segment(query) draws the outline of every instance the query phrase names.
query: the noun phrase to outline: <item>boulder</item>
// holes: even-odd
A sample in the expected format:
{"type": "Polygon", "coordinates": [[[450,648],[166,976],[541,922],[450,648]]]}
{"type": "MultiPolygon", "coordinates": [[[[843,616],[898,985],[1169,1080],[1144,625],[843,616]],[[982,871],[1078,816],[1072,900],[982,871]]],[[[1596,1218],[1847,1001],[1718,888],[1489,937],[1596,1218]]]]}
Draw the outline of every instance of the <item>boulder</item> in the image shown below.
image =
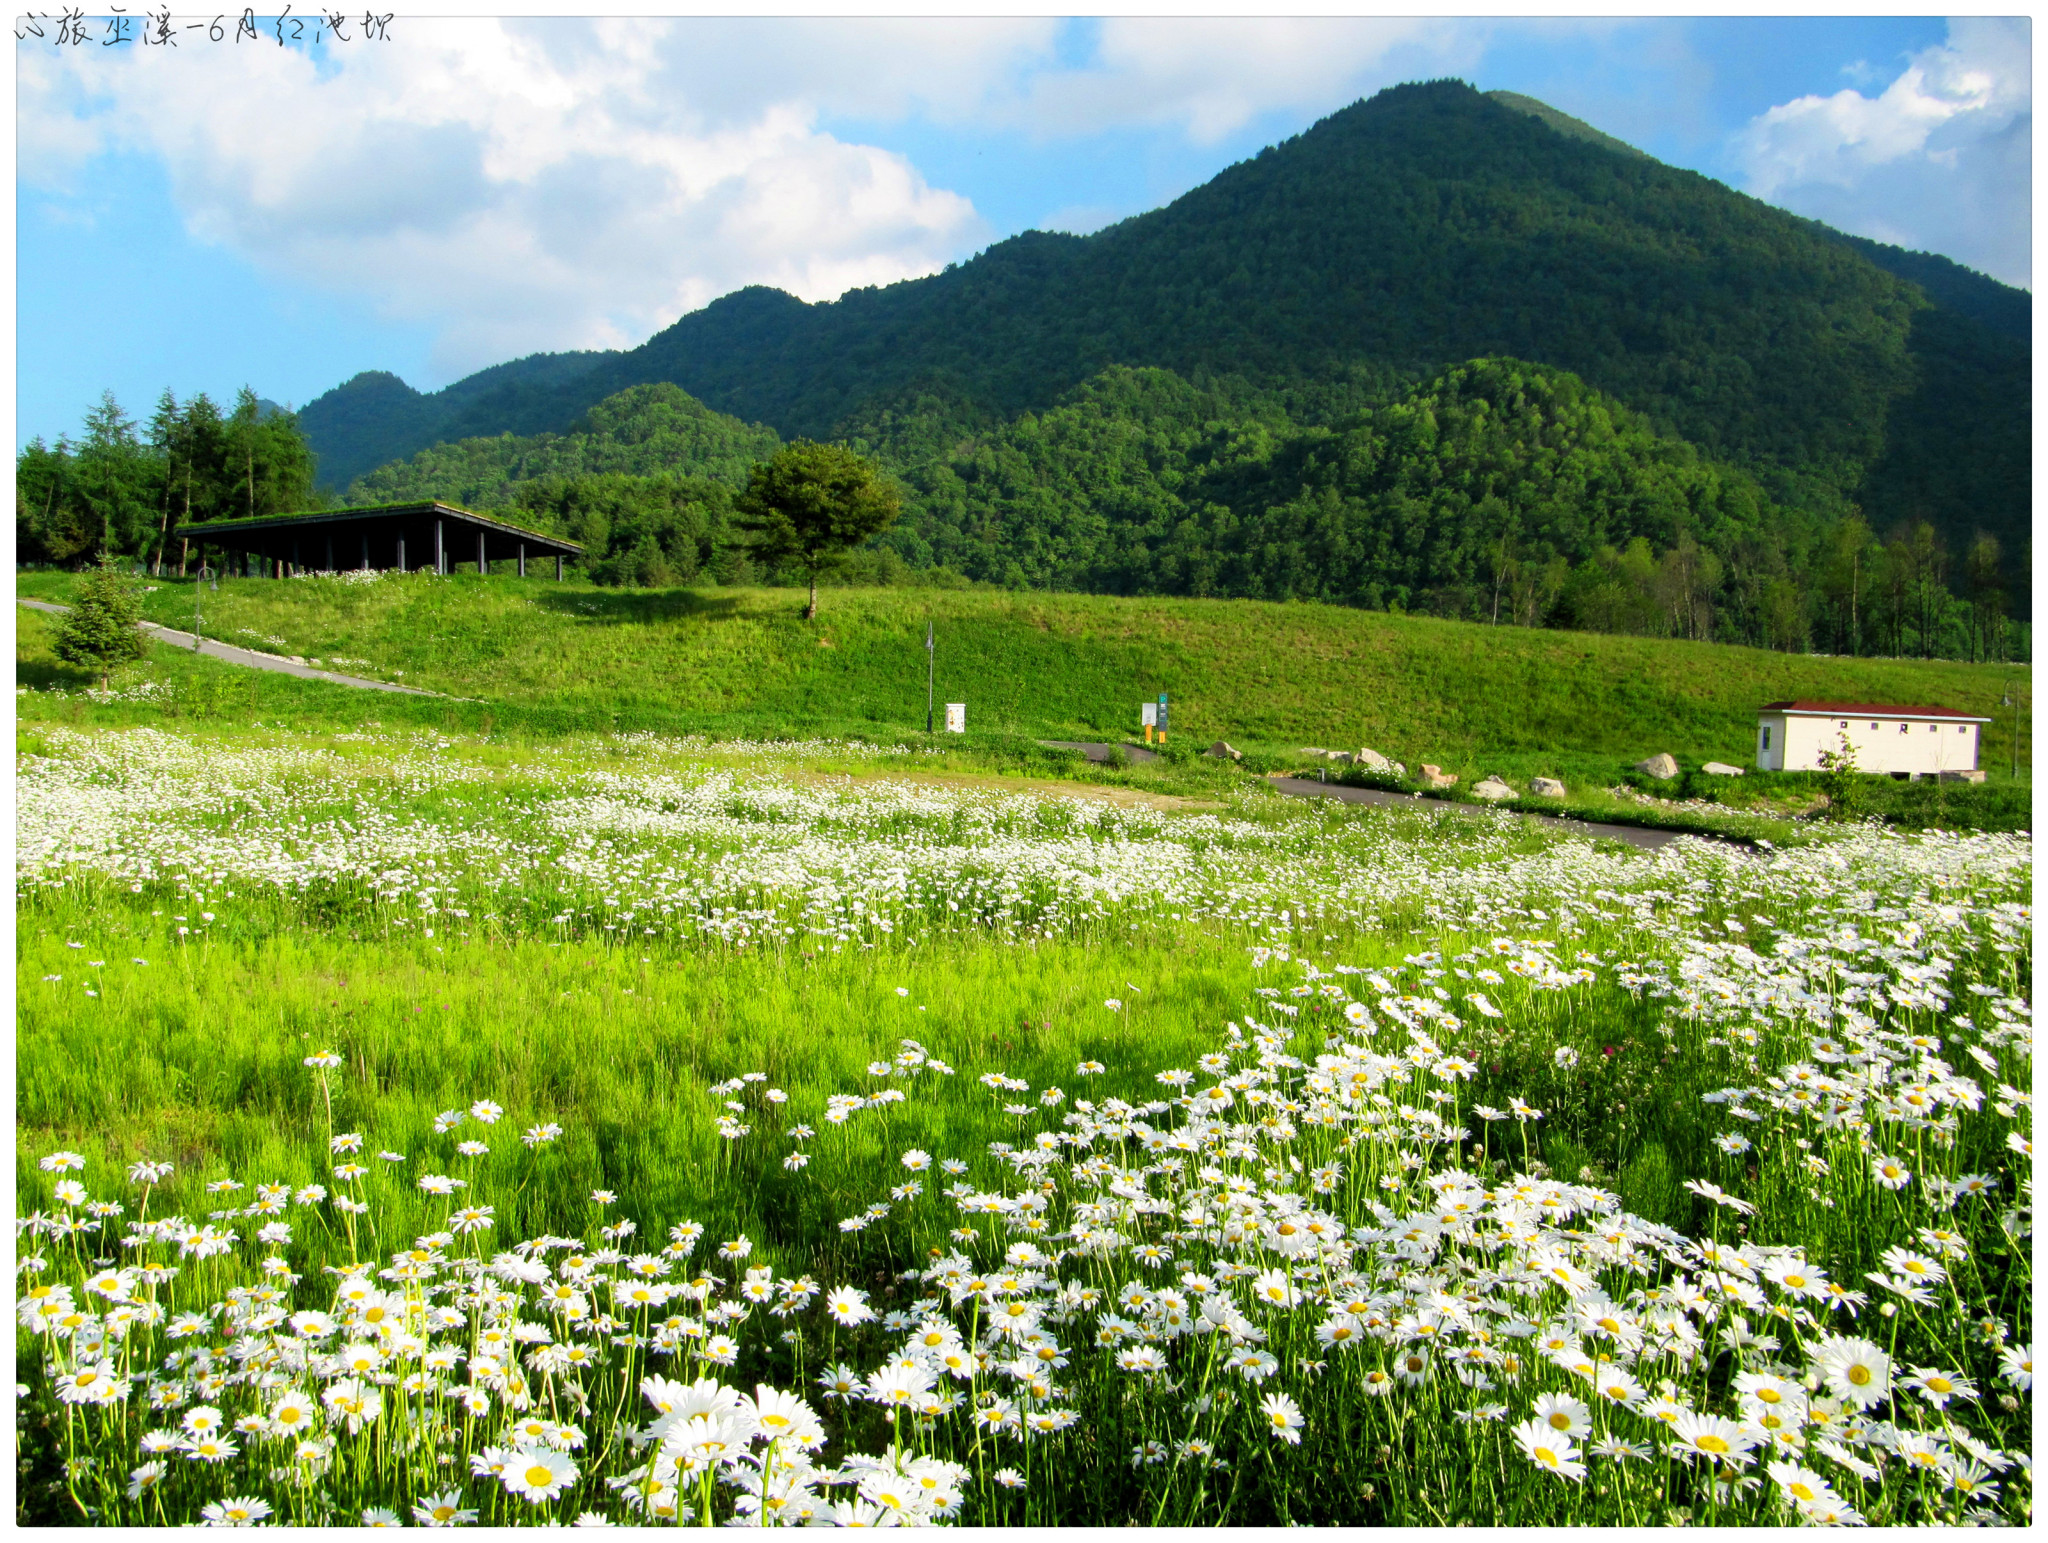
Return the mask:
{"type": "Polygon", "coordinates": [[[1325,758],[1330,761],[1342,764],[1351,764],[1354,758],[1351,753],[1340,751],[1328,751],[1325,758]]]}
{"type": "Polygon", "coordinates": [[[1493,775],[1475,784],[1471,790],[1474,796],[1489,801],[1499,801],[1513,798],[1517,796],[1513,788],[1493,775]]]}
{"type": "Polygon", "coordinates": [[[1434,788],[1447,788],[1455,785],[1459,779],[1455,776],[1444,773],[1437,765],[1425,763],[1420,767],[1421,778],[1427,786],[1434,788]]]}
{"type": "Polygon", "coordinates": [[[1560,780],[1541,776],[1532,778],[1530,786],[1531,793],[1538,796],[1562,798],[1567,795],[1567,788],[1560,780]]]}
{"type": "Polygon", "coordinates": [[[1636,763],[1635,769],[1657,779],[1670,779],[1679,776],[1680,768],[1674,757],[1667,753],[1659,753],[1643,761],[1636,763]]]}
{"type": "Polygon", "coordinates": [[[1740,776],[1744,774],[1742,768],[1723,763],[1711,761],[1703,764],[1701,769],[1705,774],[1720,776],[1740,776]]]}
{"type": "Polygon", "coordinates": [[[1395,764],[1382,754],[1370,748],[1360,748],[1352,757],[1355,764],[1359,764],[1377,772],[1390,772],[1395,770],[1395,764]]]}
{"type": "Polygon", "coordinates": [[[1229,745],[1226,741],[1219,740],[1210,747],[1206,753],[1212,757],[1237,761],[1242,760],[1242,752],[1229,745]]]}
{"type": "Polygon", "coordinates": [[[1938,780],[1945,782],[1956,781],[1979,784],[1986,780],[1986,772],[1980,769],[1975,770],[1948,770],[1938,773],[1938,780]]]}

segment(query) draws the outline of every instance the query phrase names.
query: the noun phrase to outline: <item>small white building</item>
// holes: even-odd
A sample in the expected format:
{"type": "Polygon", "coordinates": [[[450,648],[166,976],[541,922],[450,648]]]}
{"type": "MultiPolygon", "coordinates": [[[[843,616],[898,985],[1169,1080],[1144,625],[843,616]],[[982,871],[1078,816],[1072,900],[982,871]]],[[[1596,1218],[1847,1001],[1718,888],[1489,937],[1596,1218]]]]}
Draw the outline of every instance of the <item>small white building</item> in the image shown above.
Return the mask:
{"type": "Polygon", "coordinates": [[[1819,753],[1840,749],[1845,739],[1859,771],[1912,778],[1977,772],[1982,729],[1991,719],[1937,706],[1887,705],[1800,700],[1767,703],[1760,709],[1756,761],[1759,770],[1820,770],[1819,753]]]}

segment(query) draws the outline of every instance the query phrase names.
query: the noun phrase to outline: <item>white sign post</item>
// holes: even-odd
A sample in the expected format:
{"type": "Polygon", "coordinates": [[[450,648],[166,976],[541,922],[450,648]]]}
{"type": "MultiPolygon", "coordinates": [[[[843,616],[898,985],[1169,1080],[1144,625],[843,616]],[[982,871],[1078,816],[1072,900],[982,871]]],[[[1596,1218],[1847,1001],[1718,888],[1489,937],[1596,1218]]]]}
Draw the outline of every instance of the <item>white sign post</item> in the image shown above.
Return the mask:
{"type": "Polygon", "coordinates": [[[950,733],[964,734],[965,730],[966,703],[947,703],[946,708],[946,730],[950,733]]]}
{"type": "Polygon", "coordinates": [[[1155,702],[1148,701],[1141,704],[1141,725],[1143,729],[1145,742],[1149,744],[1153,742],[1154,733],[1157,717],[1157,706],[1155,702]]]}

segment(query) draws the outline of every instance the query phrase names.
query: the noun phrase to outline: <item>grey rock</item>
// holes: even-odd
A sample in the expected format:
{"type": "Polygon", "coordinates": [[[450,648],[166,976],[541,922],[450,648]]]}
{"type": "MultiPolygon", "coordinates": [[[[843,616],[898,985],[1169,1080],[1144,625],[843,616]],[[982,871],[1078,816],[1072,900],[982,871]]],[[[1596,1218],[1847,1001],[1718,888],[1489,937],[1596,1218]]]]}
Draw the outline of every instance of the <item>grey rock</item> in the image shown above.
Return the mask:
{"type": "Polygon", "coordinates": [[[1975,770],[1947,770],[1939,773],[1938,780],[1946,782],[1953,781],[1981,784],[1986,780],[1986,772],[1980,769],[1975,770]]]}
{"type": "Polygon", "coordinates": [[[1370,748],[1360,748],[1352,757],[1355,764],[1363,765],[1376,772],[1388,772],[1395,770],[1395,764],[1382,754],[1370,748]]]}
{"type": "Polygon", "coordinates": [[[1530,790],[1533,795],[1560,798],[1567,796],[1566,786],[1556,779],[1538,776],[1531,779],[1530,790]]]}
{"type": "Polygon", "coordinates": [[[1720,776],[1740,776],[1744,774],[1742,768],[1719,762],[1708,762],[1703,764],[1701,769],[1705,774],[1720,776]]]}
{"type": "Polygon", "coordinates": [[[1635,764],[1635,769],[1641,771],[1654,778],[1669,779],[1679,776],[1680,768],[1674,757],[1667,753],[1659,753],[1635,764]]]}
{"type": "Polygon", "coordinates": [[[1476,797],[1490,801],[1499,801],[1513,798],[1517,796],[1513,788],[1496,777],[1490,776],[1473,786],[1472,793],[1476,797]]]}

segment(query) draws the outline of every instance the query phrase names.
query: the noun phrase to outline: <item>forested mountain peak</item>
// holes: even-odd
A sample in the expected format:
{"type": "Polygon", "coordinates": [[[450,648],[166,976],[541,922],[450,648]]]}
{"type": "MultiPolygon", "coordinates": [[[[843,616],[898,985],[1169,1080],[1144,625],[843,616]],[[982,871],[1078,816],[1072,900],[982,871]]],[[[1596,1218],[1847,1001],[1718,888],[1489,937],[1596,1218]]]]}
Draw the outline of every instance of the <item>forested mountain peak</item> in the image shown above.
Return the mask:
{"type": "MultiPolygon", "coordinates": [[[[1959,550],[1982,527],[2016,560],[2027,539],[2030,413],[2029,298],[1953,264],[1845,236],[1638,153],[1532,100],[1488,96],[1457,80],[1391,87],[1234,166],[1170,204],[1085,237],[1028,231],[929,278],[858,290],[819,305],[755,285],[685,316],[635,350],[566,362],[544,355],[424,400],[395,446],[405,454],[435,441],[566,430],[594,403],[630,386],[669,381],[719,412],[793,436],[842,437],[882,413],[907,411],[982,426],[1044,411],[1112,366],[1161,367],[1192,381],[1229,378],[1305,400],[1334,382],[1375,381],[1379,399],[1465,359],[1506,356],[1565,371],[1717,460],[1747,468],[1781,505],[1839,517],[1858,506],[1875,527],[1926,519],[1959,550]]],[[[366,408],[406,408],[399,382],[372,391],[362,378],[304,412],[330,482],[367,465],[366,408]],[[355,403],[353,437],[334,444],[328,411],[355,403]]]]}

